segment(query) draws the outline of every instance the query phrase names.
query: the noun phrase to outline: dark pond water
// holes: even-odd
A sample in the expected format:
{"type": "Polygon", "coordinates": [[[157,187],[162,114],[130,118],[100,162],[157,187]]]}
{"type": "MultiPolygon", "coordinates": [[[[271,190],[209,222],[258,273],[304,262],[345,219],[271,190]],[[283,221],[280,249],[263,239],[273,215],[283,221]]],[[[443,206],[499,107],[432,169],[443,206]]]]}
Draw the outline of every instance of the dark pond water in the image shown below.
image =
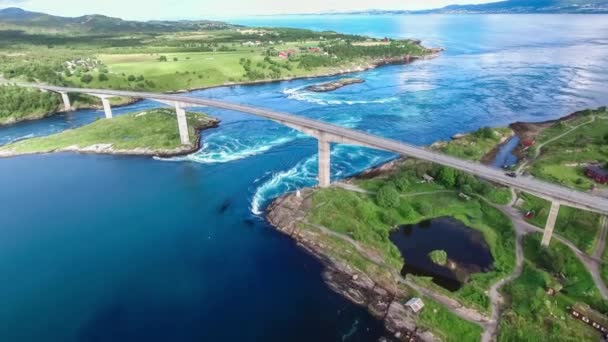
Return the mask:
{"type": "Polygon", "coordinates": [[[405,261],[402,271],[403,275],[409,274],[432,277],[435,283],[451,291],[457,291],[472,273],[491,271],[493,260],[492,256],[483,236],[480,232],[466,226],[461,222],[448,216],[424,221],[411,225],[404,225],[390,234],[390,238],[400,251],[405,261]],[[428,254],[434,250],[443,250],[447,252],[448,262],[445,266],[435,264],[430,258],[428,254]]]}

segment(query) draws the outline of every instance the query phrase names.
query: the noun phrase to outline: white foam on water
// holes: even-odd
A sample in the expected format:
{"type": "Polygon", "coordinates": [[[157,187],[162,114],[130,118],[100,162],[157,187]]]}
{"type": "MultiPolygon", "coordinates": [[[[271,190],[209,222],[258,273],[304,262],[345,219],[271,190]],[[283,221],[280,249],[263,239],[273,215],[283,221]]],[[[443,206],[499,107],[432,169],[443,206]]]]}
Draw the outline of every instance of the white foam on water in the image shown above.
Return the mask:
{"type": "Polygon", "coordinates": [[[335,94],[323,93],[317,93],[303,90],[304,86],[299,88],[288,88],[282,91],[287,97],[287,98],[324,106],[331,105],[346,105],[369,104],[382,104],[400,101],[398,97],[394,96],[376,99],[364,100],[353,100],[338,98],[335,94]]]}
{"type": "MultiPolygon", "coordinates": [[[[297,163],[294,167],[287,170],[276,172],[271,174],[269,179],[256,188],[250,203],[251,212],[255,215],[261,215],[263,212],[263,208],[267,202],[285,193],[297,190],[302,187],[314,185],[317,181],[318,161],[318,155],[315,154],[297,163]]],[[[332,180],[348,177],[354,173],[358,172],[391,159],[391,157],[383,153],[368,149],[350,145],[336,145],[332,150],[331,158],[332,162],[332,180]]]]}

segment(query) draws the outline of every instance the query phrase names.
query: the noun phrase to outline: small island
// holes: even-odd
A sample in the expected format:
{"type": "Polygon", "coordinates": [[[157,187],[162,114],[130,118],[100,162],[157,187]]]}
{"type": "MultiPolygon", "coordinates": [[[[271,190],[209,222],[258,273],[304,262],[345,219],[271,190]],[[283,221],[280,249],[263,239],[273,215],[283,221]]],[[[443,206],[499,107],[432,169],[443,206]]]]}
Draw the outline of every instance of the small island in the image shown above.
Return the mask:
{"type": "Polygon", "coordinates": [[[306,90],[316,92],[328,92],[333,91],[346,86],[354,84],[362,83],[366,82],[364,80],[356,78],[343,78],[336,81],[329,82],[312,85],[305,88],[306,90]]]}
{"type": "Polygon", "coordinates": [[[181,155],[193,152],[199,148],[199,132],[204,129],[217,126],[220,121],[205,114],[193,112],[188,112],[186,116],[188,121],[190,140],[196,142],[192,145],[181,145],[175,111],[167,109],[155,109],[140,112],[127,114],[111,119],[100,119],[88,125],[45,137],[41,137],[24,140],[0,147],[0,157],[7,157],[28,154],[47,153],[69,151],[88,153],[134,155],[169,156],[181,155]]]}
{"type": "Polygon", "coordinates": [[[433,250],[433,251],[429,253],[429,257],[433,262],[434,263],[441,266],[445,266],[448,260],[446,251],[442,250],[433,250]]]}

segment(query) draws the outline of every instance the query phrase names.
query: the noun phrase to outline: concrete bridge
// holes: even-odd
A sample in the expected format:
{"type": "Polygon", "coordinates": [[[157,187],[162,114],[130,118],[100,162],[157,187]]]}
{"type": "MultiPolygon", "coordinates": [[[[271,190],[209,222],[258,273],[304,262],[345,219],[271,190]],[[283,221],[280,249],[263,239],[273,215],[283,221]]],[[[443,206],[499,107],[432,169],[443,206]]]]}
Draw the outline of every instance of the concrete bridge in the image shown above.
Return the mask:
{"type": "Polygon", "coordinates": [[[550,241],[560,206],[565,205],[602,214],[608,216],[608,199],[538,180],[531,177],[510,177],[500,170],[477,163],[460,159],[401,142],[322,122],[290,114],[254,107],[176,94],[162,94],[142,92],[96,89],[71,88],[32,84],[19,84],[20,86],[36,88],[61,94],[66,111],[71,109],[68,93],[83,93],[101,98],[106,118],[112,119],[112,111],[108,98],[118,96],[148,99],[175,107],[180,135],[182,144],[190,144],[184,107],[213,107],[247,113],[274,121],[314,137],[318,140],[318,150],[319,166],[318,181],[320,187],[330,187],[330,151],[332,143],[354,145],[387,151],[447,166],[517,190],[533,194],[552,202],[551,208],[544,232],[542,244],[546,246],[550,241]]]}

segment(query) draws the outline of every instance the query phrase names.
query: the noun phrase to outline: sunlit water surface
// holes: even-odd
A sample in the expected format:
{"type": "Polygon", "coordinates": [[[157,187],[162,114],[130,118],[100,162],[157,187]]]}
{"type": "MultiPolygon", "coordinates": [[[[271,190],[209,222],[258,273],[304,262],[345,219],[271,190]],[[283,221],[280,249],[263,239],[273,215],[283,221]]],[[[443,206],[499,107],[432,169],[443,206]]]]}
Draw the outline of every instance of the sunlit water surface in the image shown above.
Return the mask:
{"type": "MultiPolygon", "coordinates": [[[[331,292],[321,281],[319,263],[270,228],[260,215],[271,199],[287,191],[316,183],[316,141],[275,123],[244,114],[209,108],[203,110],[222,119],[221,127],[203,132],[203,150],[190,156],[168,160],[69,154],[31,156],[0,160],[0,272],[4,280],[0,285],[0,341],[210,341],[225,340],[304,341],[373,340],[384,333],[380,324],[359,308],[331,292]]],[[[559,117],[576,110],[608,103],[608,16],[527,15],[481,16],[297,16],[244,18],[235,22],[249,25],[298,27],[372,35],[422,39],[425,45],[446,47],[447,51],[439,58],[402,66],[389,66],[357,74],[366,83],[349,86],[331,93],[307,93],[304,86],[335,78],[311,79],[262,85],[210,89],[190,95],[266,107],[422,145],[485,126],[500,126],[515,121],[540,121],[559,117]]],[[[0,129],[0,144],[33,136],[46,135],[88,123],[104,114],[98,111],[80,111],[0,129]]],[[[347,146],[334,146],[332,153],[332,178],[346,177],[395,157],[390,154],[347,146]]],[[[158,106],[153,102],[145,101],[115,110],[119,114],[158,106]]]]}

